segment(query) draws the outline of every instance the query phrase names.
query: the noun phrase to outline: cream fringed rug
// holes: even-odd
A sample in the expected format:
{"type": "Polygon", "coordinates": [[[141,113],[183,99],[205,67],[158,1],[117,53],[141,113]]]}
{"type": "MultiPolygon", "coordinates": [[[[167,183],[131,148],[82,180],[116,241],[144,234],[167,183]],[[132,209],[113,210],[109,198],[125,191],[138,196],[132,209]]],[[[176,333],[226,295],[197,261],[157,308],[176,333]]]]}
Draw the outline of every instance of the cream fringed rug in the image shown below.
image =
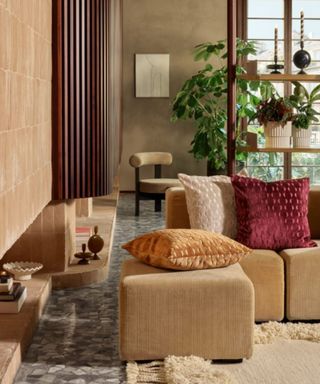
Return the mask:
{"type": "Polygon", "coordinates": [[[302,340],[315,342],[320,344],[320,323],[311,324],[305,323],[289,323],[270,322],[257,325],[255,325],[254,336],[254,344],[269,344],[273,342],[278,338],[290,340],[302,340]]]}
{"type": "Polygon", "coordinates": [[[127,384],[148,384],[152,383],[171,384],[235,384],[231,374],[227,372],[217,368],[211,364],[211,362],[195,356],[182,357],[168,356],[163,362],[157,361],[147,364],[138,364],[134,362],[127,363],[127,384]]]}
{"type": "Polygon", "coordinates": [[[223,368],[201,358],[192,356],[186,357],[180,357],[170,356],[162,362],[154,362],[146,364],[127,363],[127,384],[148,384],[152,383],[171,384],[295,384],[320,384],[320,324],[287,323],[270,322],[255,326],[254,340],[255,344],[254,355],[250,360],[246,360],[241,364],[223,365],[223,368]]]}

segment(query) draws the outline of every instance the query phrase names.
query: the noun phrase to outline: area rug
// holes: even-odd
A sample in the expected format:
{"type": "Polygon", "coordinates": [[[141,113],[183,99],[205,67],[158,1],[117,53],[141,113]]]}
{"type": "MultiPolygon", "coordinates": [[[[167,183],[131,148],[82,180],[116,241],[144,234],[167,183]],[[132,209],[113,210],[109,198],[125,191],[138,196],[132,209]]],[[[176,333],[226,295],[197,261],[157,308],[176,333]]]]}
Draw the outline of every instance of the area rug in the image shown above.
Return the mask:
{"type": "Polygon", "coordinates": [[[290,340],[302,340],[320,343],[320,323],[311,324],[309,323],[280,323],[276,321],[255,325],[254,336],[254,344],[268,344],[273,343],[276,339],[280,338],[290,340]]]}
{"type": "Polygon", "coordinates": [[[168,356],[163,362],[159,361],[155,361],[147,364],[138,364],[134,362],[129,362],[127,365],[127,384],[148,384],[152,383],[171,384],[235,384],[236,382],[230,373],[222,370],[212,365],[211,361],[199,357],[193,356],[184,357],[168,356]]]}
{"type": "MultiPolygon", "coordinates": [[[[297,379],[301,376],[299,383],[320,383],[312,380],[308,366],[312,365],[311,356],[315,356],[315,366],[318,366],[318,353],[311,353],[313,343],[320,343],[320,324],[267,322],[259,325],[255,325],[254,336],[255,349],[253,358],[239,365],[226,365],[223,369],[202,358],[193,356],[181,357],[169,356],[163,361],[155,361],[148,364],[138,364],[134,362],[127,363],[127,384],[148,384],[152,383],[171,384],[229,384],[256,383],[257,377],[254,376],[259,374],[259,384],[266,383],[270,384],[285,383],[295,384],[297,379]],[[298,364],[285,358],[283,352],[287,349],[294,349],[294,354],[297,358],[298,364]],[[266,360],[271,364],[269,371],[277,372],[273,378],[260,374],[266,366],[266,360]],[[289,344],[297,340],[298,344],[289,344]],[[305,378],[308,372],[308,379],[305,378]],[[269,348],[266,344],[271,344],[269,348]]],[[[313,371],[316,380],[318,380],[319,372],[313,371]]],[[[314,352],[319,351],[315,348],[314,352]]]]}

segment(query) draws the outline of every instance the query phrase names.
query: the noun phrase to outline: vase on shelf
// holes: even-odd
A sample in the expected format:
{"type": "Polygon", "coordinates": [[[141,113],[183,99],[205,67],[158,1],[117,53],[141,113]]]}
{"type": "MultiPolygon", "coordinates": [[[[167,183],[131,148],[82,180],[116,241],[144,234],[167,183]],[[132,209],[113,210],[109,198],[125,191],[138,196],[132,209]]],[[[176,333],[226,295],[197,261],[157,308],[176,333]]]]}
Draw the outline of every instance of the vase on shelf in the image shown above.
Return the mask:
{"type": "Polygon", "coordinates": [[[287,122],[284,126],[280,122],[270,121],[264,125],[265,146],[269,148],[288,148],[291,146],[292,124],[291,122],[287,122]]]}
{"type": "Polygon", "coordinates": [[[98,233],[98,226],[94,226],[94,235],[91,236],[88,241],[88,247],[90,251],[94,254],[92,260],[99,260],[101,259],[99,255],[97,254],[103,249],[104,245],[104,241],[100,235],[98,233]]]}
{"type": "Polygon", "coordinates": [[[293,146],[297,148],[306,148],[310,147],[312,131],[311,126],[307,129],[297,128],[293,126],[292,130],[293,142],[293,146]]]}

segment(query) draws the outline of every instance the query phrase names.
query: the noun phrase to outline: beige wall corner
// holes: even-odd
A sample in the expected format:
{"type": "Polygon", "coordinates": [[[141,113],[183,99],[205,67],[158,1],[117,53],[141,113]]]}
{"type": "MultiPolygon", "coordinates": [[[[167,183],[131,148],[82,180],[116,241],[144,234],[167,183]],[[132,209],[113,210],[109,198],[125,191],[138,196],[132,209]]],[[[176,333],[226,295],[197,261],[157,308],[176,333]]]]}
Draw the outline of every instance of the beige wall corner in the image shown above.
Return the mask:
{"type": "Polygon", "coordinates": [[[27,230],[4,256],[2,262],[15,261],[30,261],[41,262],[44,266],[43,272],[62,272],[66,270],[75,251],[75,217],[76,205],[74,199],[61,202],[51,202],[38,216],[35,221],[31,224],[27,230]]]}
{"type": "Polygon", "coordinates": [[[84,198],[80,199],[76,199],[76,217],[89,217],[92,215],[93,205],[93,199],[91,198],[84,198]]]}
{"type": "MultiPolygon", "coordinates": [[[[123,0],[123,100],[124,104],[123,131],[123,150],[121,168],[121,190],[134,190],[134,171],[129,165],[128,161],[131,154],[143,151],[168,151],[172,153],[174,161],[172,167],[164,167],[164,177],[176,177],[177,172],[183,172],[191,174],[206,174],[206,161],[197,162],[189,152],[190,144],[195,132],[194,126],[189,122],[170,123],[170,118],[173,98],[186,79],[196,72],[204,64],[193,62],[193,47],[200,43],[225,39],[227,35],[227,1],[215,0],[139,0],[138,5],[136,0],[123,0]],[[170,53],[170,98],[135,98],[134,91],[135,86],[134,65],[134,53],[170,53]]],[[[150,177],[151,173],[146,172],[142,177],[150,177]]]]}
{"type": "Polygon", "coordinates": [[[41,0],[11,1],[0,1],[0,259],[25,231],[51,199],[51,187],[52,183],[51,168],[51,91],[52,69],[51,56],[52,46],[51,29],[52,7],[51,0],[41,0]]]}

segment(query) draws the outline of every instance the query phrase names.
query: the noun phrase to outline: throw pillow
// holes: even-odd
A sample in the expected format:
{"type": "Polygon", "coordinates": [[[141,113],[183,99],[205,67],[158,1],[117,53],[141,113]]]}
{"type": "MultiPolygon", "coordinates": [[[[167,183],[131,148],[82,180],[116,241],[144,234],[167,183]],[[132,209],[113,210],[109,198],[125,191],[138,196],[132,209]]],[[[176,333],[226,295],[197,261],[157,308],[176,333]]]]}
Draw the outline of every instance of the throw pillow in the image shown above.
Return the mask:
{"type": "Polygon", "coordinates": [[[178,178],[183,185],[185,190],[187,207],[190,221],[190,225],[192,229],[202,229],[222,234],[234,239],[236,236],[237,227],[235,207],[234,192],[230,178],[226,176],[189,176],[185,174],[178,174],[178,178]]]}
{"type": "Polygon", "coordinates": [[[235,263],[245,256],[251,253],[251,250],[239,243],[222,235],[202,230],[182,229],[163,229],[140,236],[124,245],[122,247],[138,259],[152,266],[176,270],[193,270],[224,267],[235,263]]]}
{"type": "Polygon", "coordinates": [[[309,178],[290,180],[285,180],[268,183],[254,178],[245,178],[237,176],[232,176],[232,182],[235,193],[236,209],[238,226],[237,241],[251,248],[279,250],[289,248],[301,248],[313,246],[315,244],[310,241],[310,232],[307,214],[308,214],[309,178]]]}

